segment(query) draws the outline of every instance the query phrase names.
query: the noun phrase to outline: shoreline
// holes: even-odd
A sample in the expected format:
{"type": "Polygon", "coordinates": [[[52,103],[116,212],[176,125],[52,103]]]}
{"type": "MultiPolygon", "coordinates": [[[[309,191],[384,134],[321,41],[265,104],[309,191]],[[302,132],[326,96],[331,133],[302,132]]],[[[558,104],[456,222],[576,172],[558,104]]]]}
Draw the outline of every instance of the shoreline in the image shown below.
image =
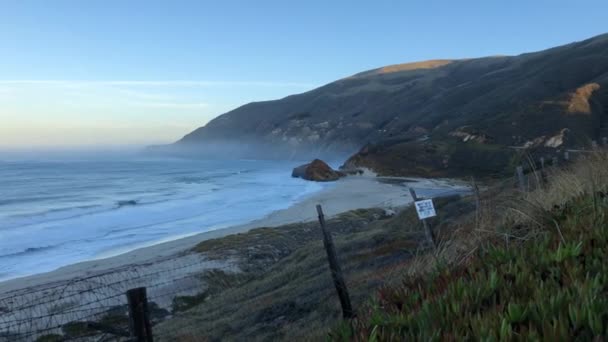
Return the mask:
{"type": "MultiPolygon", "coordinates": [[[[133,250],[119,255],[80,262],[48,272],[11,279],[0,282],[0,296],[4,293],[42,287],[84,277],[91,277],[96,275],[122,271],[126,267],[136,267],[154,268],[157,263],[161,264],[169,258],[193,258],[193,253],[188,252],[202,241],[219,238],[248,231],[255,228],[268,227],[274,228],[288,224],[309,222],[317,219],[315,205],[321,204],[328,219],[341,213],[357,209],[378,208],[394,210],[408,205],[411,201],[408,188],[412,186],[423,191],[419,192],[424,196],[424,189],[430,190],[431,196],[433,191],[444,190],[451,192],[462,192],[465,187],[452,180],[387,177],[376,177],[365,175],[344,178],[317,192],[304,197],[286,209],[277,210],[261,218],[243,224],[195,234],[177,239],[133,250]]],[[[206,263],[200,255],[202,267],[206,263]]],[[[204,268],[195,271],[204,271],[204,268]]]]}

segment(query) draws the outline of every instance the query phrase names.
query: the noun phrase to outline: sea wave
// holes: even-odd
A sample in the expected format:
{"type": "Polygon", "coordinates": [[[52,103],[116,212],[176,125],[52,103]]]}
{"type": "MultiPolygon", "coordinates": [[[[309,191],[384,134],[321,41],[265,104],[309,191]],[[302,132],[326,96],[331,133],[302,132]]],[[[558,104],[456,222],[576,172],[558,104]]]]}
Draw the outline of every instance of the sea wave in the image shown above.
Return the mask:
{"type": "Polygon", "coordinates": [[[30,247],[14,252],[4,254],[0,254],[0,258],[15,257],[26,255],[35,254],[41,252],[47,251],[51,249],[58,247],[56,246],[44,246],[40,247],[30,247]]]}
{"type": "Polygon", "coordinates": [[[0,168],[0,189],[3,184],[11,187],[11,197],[20,200],[16,204],[4,207],[0,215],[0,255],[3,259],[0,270],[8,278],[43,272],[117,251],[123,252],[177,238],[252,221],[277,210],[288,207],[303,196],[321,189],[324,185],[290,178],[291,163],[217,161],[211,162],[184,161],[130,162],[121,163],[82,163],[73,168],[69,163],[63,165],[32,164],[22,165],[22,171],[15,173],[13,165],[9,171],[0,168]],[[64,183],[48,176],[49,173],[58,174],[69,180],[64,183]],[[29,199],[45,197],[37,203],[29,199]]]}
{"type": "Polygon", "coordinates": [[[0,199],[0,206],[4,206],[16,204],[30,203],[43,202],[53,200],[65,199],[65,196],[59,195],[55,195],[53,196],[41,196],[21,197],[17,197],[0,199]]]}

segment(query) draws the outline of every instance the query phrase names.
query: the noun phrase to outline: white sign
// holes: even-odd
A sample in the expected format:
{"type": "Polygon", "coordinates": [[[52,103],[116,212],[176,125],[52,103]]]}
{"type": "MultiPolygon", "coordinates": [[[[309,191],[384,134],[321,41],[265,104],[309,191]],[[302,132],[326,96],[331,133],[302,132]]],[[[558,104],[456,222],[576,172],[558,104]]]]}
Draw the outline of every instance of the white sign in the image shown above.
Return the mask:
{"type": "Polygon", "coordinates": [[[424,220],[424,219],[436,216],[435,208],[431,199],[416,201],[415,204],[418,216],[420,220],[424,220]]]}

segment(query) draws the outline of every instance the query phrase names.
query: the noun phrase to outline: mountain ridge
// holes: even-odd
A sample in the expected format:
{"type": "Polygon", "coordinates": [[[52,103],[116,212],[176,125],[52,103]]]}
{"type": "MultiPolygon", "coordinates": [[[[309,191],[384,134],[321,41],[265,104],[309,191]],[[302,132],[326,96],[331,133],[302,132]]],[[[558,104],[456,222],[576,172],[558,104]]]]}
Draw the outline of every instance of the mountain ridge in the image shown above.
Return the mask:
{"type": "Polygon", "coordinates": [[[503,168],[513,160],[511,146],[532,149],[552,149],[551,154],[562,148],[584,148],[600,138],[600,127],[608,127],[606,112],[608,105],[608,33],[588,39],[540,51],[513,56],[498,56],[464,59],[441,59],[392,65],[361,72],[306,92],[275,100],[249,103],[219,116],[182,138],[176,145],[197,148],[226,144],[256,144],[275,151],[277,155],[298,156],[308,154],[318,156],[331,153],[354,155],[349,160],[350,164],[369,167],[383,174],[458,176],[458,170],[473,167],[501,155],[500,161],[490,161],[487,172],[503,168]],[[479,161],[468,165],[466,161],[451,163],[455,160],[467,158],[467,154],[482,155],[479,161]],[[386,160],[396,156],[400,158],[399,167],[386,160]],[[454,159],[454,153],[463,155],[454,159]]]}

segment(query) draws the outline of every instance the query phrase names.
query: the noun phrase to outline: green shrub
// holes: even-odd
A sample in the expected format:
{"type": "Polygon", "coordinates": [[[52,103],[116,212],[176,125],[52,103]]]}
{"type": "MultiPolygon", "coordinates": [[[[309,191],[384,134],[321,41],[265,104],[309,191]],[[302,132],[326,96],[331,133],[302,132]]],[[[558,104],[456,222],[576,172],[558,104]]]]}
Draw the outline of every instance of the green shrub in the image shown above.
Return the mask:
{"type": "Polygon", "coordinates": [[[73,321],[75,322],[70,322],[62,326],[62,330],[66,338],[72,339],[75,338],[79,338],[89,336],[95,333],[95,331],[89,327],[87,322],[73,321]]]}
{"type": "Polygon", "coordinates": [[[608,219],[597,211],[605,213],[608,207],[603,200],[598,204],[592,195],[580,196],[552,213],[563,237],[555,231],[544,231],[533,238],[519,243],[502,244],[494,243],[479,249],[467,264],[452,268],[438,268],[429,275],[405,280],[401,285],[382,288],[379,292],[379,302],[372,306],[351,324],[344,324],[334,329],[330,337],[341,340],[535,340],[541,338],[552,341],[567,340],[599,340],[608,337],[608,251],[608,219]]]}
{"type": "Polygon", "coordinates": [[[36,340],[36,342],[60,342],[64,341],[64,337],[62,335],[56,334],[47,334],[45,335],[39,336],[36,340]]]}
{"type": "Polygon", "coordinates": [[[205,290],[205,292],[196,295],[190,296],[177,296],[173,298],[172,308],[173,312],[178,312],[185,311],[200,304],[204,302],[208,296],[208,294],[205,290]]]}

